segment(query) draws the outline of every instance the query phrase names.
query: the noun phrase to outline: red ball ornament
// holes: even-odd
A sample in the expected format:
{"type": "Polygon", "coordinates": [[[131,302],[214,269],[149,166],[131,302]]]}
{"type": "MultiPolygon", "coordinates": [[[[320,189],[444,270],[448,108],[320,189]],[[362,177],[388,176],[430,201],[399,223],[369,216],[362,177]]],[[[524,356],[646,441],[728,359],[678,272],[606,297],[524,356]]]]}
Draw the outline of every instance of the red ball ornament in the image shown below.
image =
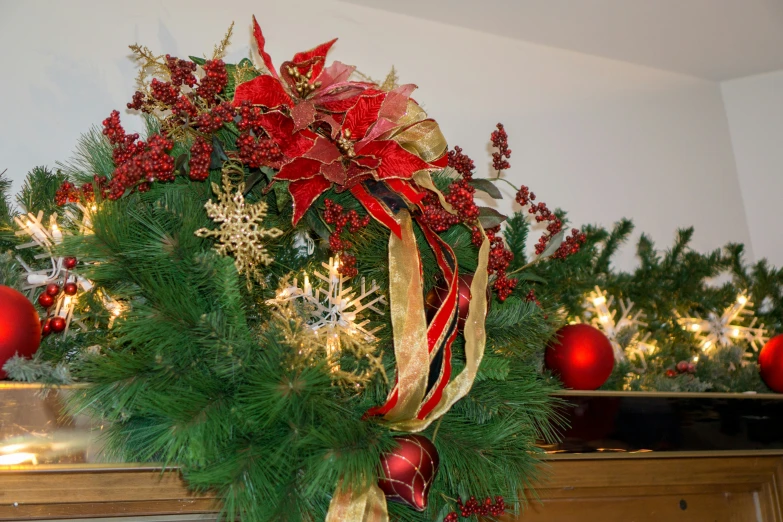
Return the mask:
{"type": "Polygon", "coordinates": [[[40,294],[38,298],[38,304],[44,308],[47,309],[54,304],[54,297],[45,292],[40,294]]]}
{"type": "Polygon", "coordinates": [[[760,368],[760,374],[765,383],[774,391],[779,393],[783,393],[783,334],[774,337],[767,342],[760,352],[758,361],[760,368]]]}
{"type": "Polygon", "coordinates": [[[57,296],[60,292],[60,288],[59,284],[51,283],[47,285],[45,289],[45,293],[53,297],[57,296]]]}
{"type": "Polygon", "coordinates": [[[43,337],[48,336],[51,332],[51,321],[50,319],[46,319],[42,324],[41,331],[43,337]]]}
{"type": "Polygon", "coordinates": [[[586,324],[574,324],[565,326],[556,333],[556,339],[552,341],[546,349],[545,358],[546,367],[559,375],[565,387],[578,390],[593,390],[599,388],[607,379],[611,373],[614,366],[614,353],[610,342],[606,336],[596,328],[586,324]]]}
{"type": "Polygon", "coordinates": [[[439,455],[433,443],[425,437],[420,435],[408,435],[395,438],[399,445],[396,449],[381,456],[381,465],[384,477],[380,478],[378,484],[388,500],[405,504],[420,512],[427,508],[427,499],[430,487],[436,475],[439,463],[439,455]]]}
{"type": "Polygon", "coordinates": [[[673,378],[673,377],[677,376],[677,372],[674,369],[668,368],[665,373],[667,377],[673,378]]]}
{"type": "MultiPolygon", "coordinates": [[[[473,279],[473,274],[459,274],[458,279],[458,328],[460,332],[464,329],[465,322],[468,315],[471,298],[471,286],[473,279]]],[[[428,323],[430,322],[448,294],[445,281],[441,280],[427,294],[425,298],[425,306],[428,323]]],[[[487,291],[487,313],[491,302],[489,285],[487,291]]]]}
{"type": "Polygon", "coordinates": [[[76,294],[78,289],[77,284],[72,282],[69,282],[64,285],[63,290],[66,295],[72,296],[76,294]]]}
{"type": "Polygon", "coordinates": [[[77,259],[74,257],[65,257],[63,260],[63,267],[69,270],[71,270],[76,267],[77,263],[77,259]]]}
{"type": "Polygon", "coordinates": [[[688,372],[689,366],[689,365],[688,361],[679,361],[676,366],[676,370],[681,373],[685,373],[688,372]]]}
{"type": "Polygon", "coordinates": [[[4,286],[0,286],[0,379],[5,378],[7,374],[1,369],[5,362],[16,354],[23,357],[31,357],[39,347],[41,338],[41,328],[38,314],[33,304],[21,293],[11,288],[4,286]]]}
{"type": "Polygon", "coordinates": [[[56,333],[59,333],[65,330],[66,326],[66,320],[62,317],[57,316],[50,319],[51,330],[56,333]]]}

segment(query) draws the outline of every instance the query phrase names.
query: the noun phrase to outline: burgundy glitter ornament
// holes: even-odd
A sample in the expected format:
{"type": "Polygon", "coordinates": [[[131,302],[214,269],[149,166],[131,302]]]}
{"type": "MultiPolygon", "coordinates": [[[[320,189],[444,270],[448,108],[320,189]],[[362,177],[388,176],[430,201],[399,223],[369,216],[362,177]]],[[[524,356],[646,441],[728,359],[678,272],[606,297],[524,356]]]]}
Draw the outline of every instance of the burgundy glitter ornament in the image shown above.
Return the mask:
{"type": "Polygon", "coordinates": [[[7,286],[0,286],[0,379],[5,378],[6,374],[2,371],[2,367],[5,362],[16,354],[22,357],[30,357],[36,352],[40,344],[41,336],[41,328],[38,314],[33,304],[23,294],[7,286]]]}
{"type": "Polygon", "coordinates": [[[614,366],[614,354],[610,341],[602,332],[592,326],[585,324],[564,325],[556,334],[556,339],[552,341],[546,349],[545,358],[546,367],[559,375],[565,387],[578,390],[594,390],[600,387],[608,378],[614,366]]]}
{"type": "Polygon", "coordinates": [[[379,479],[378,485],[389,501],[406,504],[416,510],[421,511],[426,509],[429,490],[437,472],[439,463],[439,458],[437,450],[432,442],[422,435],[407,435],[394,438],[400,446],[395,449],[381,456],[381,465],[383,477],[379,479]]]}
{"type": "Polygon", "coordinates": [[[759,360],[760,374],[765,383],[773,390],[779,393],[783,393],[783,334],[774,337],[768,341],[762,349],[759,355],[759,360]]]}
{"type": "MultiPolygon", "coordinates": [[[[458,277],[459,284],[458,291],[458,327],[460,332],[463,330],[468,313],[471,299],[471,293],[470,289],[473,279],[473,274],[460,274],[458,277]]],[[[427,294],[425,300],[425,308],[428,322],[430,322],[448,294],[445,282],[441,280],[427,294]]],[[[489,312],[489,307],[491,302],[489,285],[487,291],[487,312],[489,312]]]]}

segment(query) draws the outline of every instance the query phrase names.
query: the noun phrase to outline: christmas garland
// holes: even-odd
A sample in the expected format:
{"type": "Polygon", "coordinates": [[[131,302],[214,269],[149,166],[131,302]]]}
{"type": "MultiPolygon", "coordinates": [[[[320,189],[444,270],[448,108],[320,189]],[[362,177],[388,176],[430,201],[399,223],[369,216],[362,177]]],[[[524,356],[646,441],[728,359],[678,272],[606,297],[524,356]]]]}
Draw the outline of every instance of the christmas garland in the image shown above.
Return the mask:
{"type": "MultiPolygon", "coordinates": [[[[612,390],[698,392],[783,392],[783,269],[774,268],[764,259],[750,266],[743,261],[743,245],[731,244],[712,252],[700,253],[690,248],[693,228],[679,230],[673,246],[664,252],[658,252],[649,237],[642,234],[636,249],[640,264],[633,272],[619,271],[611,267],[611,259],[633,230],[632,222],[623,219],[610,230],[592,226],[583,228],[588,241],[580,252],[562,263],[541,265],[532,271],[548,285],[533,281],[543,302],[560,306],[570,323],[592,326],[605,361],[610,362],[587,388],[612,390]]],[[[565,381],[567,387],[585,388],[582,382],[565,381]]],[[[554,369],[559,362],[553,359],[549,366],[554,369]]],[[[525,225],[511,221],[512,227],[525,225]]]]}
{"type": "MultiPolygon", "coordinates": [[[[231,29],[209,59],[158,56],[139,44],[130,47],[139,61],[139,86],[127,108],[144,116],[148,135],[126,134],[117,110],[83,138],[76,159],[57,173],[37,168],[18,200],[25,213],[13,217],[16,237],[0,236],[19,253],[3,262],[24,279],[5,278],[36,302],[42,317],[41,328],[28,328],[27,344],[44,343],[32,361],[13,357],[4,366],[15,378],[89,382],[72,406],[105,420],[107,448],[114,458],[179,466],[192,489],[217,491],[223,501],[223,517],[232,520],[450,520],[520,510],[526,489],[536,477],[537,440],[556,437],[556,385],[540,375],[540,353],[563,319],[552,310],[543,310],[525,283],[529,267],[562,262],[586,240],[576,229],[567,238],[563,220],[522,186],[516,199],[546,229],[535,247],[537,258],[528,266],[517,265],[499,230],[506,217],[473,201],[477,189],[494,198],[511,154],[502,124],[492,133],[494,177],[474,178],[474,163],[457,147],[450,151],[437,123],[411,98],[414,85],[398,85],[394,74],[376,83],[341,62],[325,63],[334,40],[296,55],[277,70],[266,51],[263,32],[253,19],[253,37],[261,62],[223,63],[231,29]]],[[[31,355],[18,340],[3,346],[3,357],[31,355]]]]}

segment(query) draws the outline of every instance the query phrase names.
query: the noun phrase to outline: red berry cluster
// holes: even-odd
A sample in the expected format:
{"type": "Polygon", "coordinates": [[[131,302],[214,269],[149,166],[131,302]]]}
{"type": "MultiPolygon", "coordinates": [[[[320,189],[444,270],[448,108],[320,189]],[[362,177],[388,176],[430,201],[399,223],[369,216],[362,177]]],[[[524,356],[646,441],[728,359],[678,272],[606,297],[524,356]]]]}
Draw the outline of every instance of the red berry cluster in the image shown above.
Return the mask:
{"type": "Polygon", "coordinates": [[[150,85],[152,98],[168,106],[174,106],[178,100],[180,92],[178,88],[173,86],[171,83],[161,81],[156,78],[153,78],[150,85]]]}
{"type": "Polygon", "coordinates": [[[451,184],[444,198],[447,202],[451,204],[457,215],[462,222],[470,224],[475,222],[479,218],[480,211],[474,200],[475,188],[468,184],[465,178],[451,184]]]}
{"type": "Polygon", "coordinates": [[[332,200],[326,198],[325,203],[324,221],[336,227],[329,237],[330,250],[335,253],[339,253],[340,259],[340,264],[338,271],[343,275],[347,277],[355,277],[358,273],[355,256],[345,253],[353,247],[352,243],[346,240],[341,237],[346,228],[351,233],[355,233],[369,225],[370,216],[361,217],[355,210],[345,212],[342,206],[333,202],[332,200]]]}
{"type": "Polygon", "coordinates": [[[542,307],[541,303],[538,299],[536,295],[535,291],[536,290],[531,288],[525,297],[525,301],[528,302],[535,302],[536,305],[540,308],[542,307]]]}
{"type": "Polygon", "coordinates": [[[579,251],[586,240],[586,235],[575,228],[571,230],[571,235],[567,236],[552,256],[553,258],[560,259],[564,259],[571,255],[575,254],[579,251]]]}
{"type": "MultiPolygon", "coordinates": [[[[485,230],[486,235],[490,243],[490,250],[487,271],[490,275],[495,274],[495,279],[492,286],[501,302],[511,295],[519,280],[512,278],[508,278],[506,272],[510,264],[514,257],[512,252],[506,248],[505,243],[499,233],[501,228],[497,226],[485,230]]],[[[474,245],[479,246],[483,240],[480,231],[477,226],[473,228],[472,239],[474,245]]]]}
{"type": "Polygon", "coordinates": [[[203,181],[207,179],[209,175],[209,169],[213,147],[211,143],[199,136],[191,147],[190,152],[190,169],[189,176],[191,180],[198,181],[203,181]]]}
{"type": "Polygon", "coordinates": [[[109,117],[103,121],[103,133],[115,147],[113,151],[113,158],[117,166],[108,185],[108,197],[113,200],[120,199],[127,189],[135,189],[141,192],[149,190],[151,181],[172,181],[174,177],[174,159],[167,153],[173,148],[173,142],[161,135],[154,135],[146,142],[138,141],[138,134],[126,135],[120,123],[119,112],[114,110],[109,117]]]}
{"type": "Polygon", "coordinates": [[[452,168],[457,172],[462,175],[463,178],[467,180],[471,180],[473,171],[475,167],[473,160],[462,152],[461,147],[455,146],[453,150],[448,152],[448,166],[452,168]]]}
{"type": "Polygon", "coordinates": [[[508,137],[503,125],[499,122],[497,125],[497,130],[492,132],[491,137],[492,146],[498,149],[498,151],[492,154],[493,162],[493,168],[499,172],[503,170],[509,169],[510,165],[507,160],[511,155],[511,149],[509,149],[507,141],[508,137]]]}
{"type": "Polygon", "coordinates": [[[199,116],[198,109],[186,95],[181,95],[177,100],[172,109],[175,114],[186,120],[194,120],[199,116]]]}
{"type": "Polygon", "coordinates": [[[236,145],[238,149],[240,161],[249,167],[254,168],[266,165],[275,168],[279,168],[284,157],[278,145],[271,138],[262,138],[258,139],[249,133],[243,133],[236,139],[236,145]]]}
{"type": "MultiPolygon", "coordinates": [[[[483,503],[479,503],[472,495],[469,500],[464,504],[458,499],[459,515],[465,519],[474,515],[481,516],[500,516],[505,513],[506,505],[502,496],[496,496],[494,503],[491,497],[487,497],[483,503]]],[[[457,512],[452,512],[444,518],[444,522],[453,522],[457,520],[457,512]]]]}
{"type": "Polygon", "coordinates": [[[443,232],[460,223],[460,218],[456,215],[450,213],[443,208],[437,196],[433,193],[428,193],[421,201],[420,206],[422,213],[421,220],[432,228],[436,232],[443,232]]]}
{"type": "Polygon", "coordinates": [[[244,100],[237,111],[240,118],[237,124],[238,129],[243,132],[251,131],[257,135],[261,135],[265,134],[262,117],[264,113],[261,107],[253,105],[250,101],[244,100]]]}
{"type": "MultiPolygon", "coordinates": [[[[545,233],[540,236],[534,250],[538,256],[543,253],[552,237],[561,231],[563,227],[562,221],[542,202],[535,203],[536,195],[530,191],[528,187],[523,185],[517,193],[515,198],[516,202],[522,206],[530,205],[528,212],[534,215],[536,222],[540,223],[546,221],[548,222],[545,233]]],[[[576,237],[571,240],[568,249],[578,244],[581,247],[581,237],[576,237]]],[[[567,249],[562,252],[565,253],[567,249]]]]}
{"type": "Polygon", "coordinates": [[[55,201],[58,206],[62,206],[68,203],[74,203],[79,201],[79,191],[73,183],[66,181],[64,181],[57,190],[55,196],[55,201]]]}
{"type": "Polygon", "coordinates": [[[172,84],[178,86],[185,84],[192,88],[195,85],[197,80],[194,74],[196,70],[196,65],[194,62],[173,57],[167,54],[165,57],[166,65],[169,70],[172,84]]]}
{"type": "Polygon", "coordinates": [[[222,60],[207,60],[202,67],[206,75],[200,81],[196,89],[196,93],[209,104],[214,103],[216,95],[223,91],[227,84],[228,77],[225,64],[222,60]]]}
{"type": "Polygon", "coordinates": [[[108,195],[108,179],[104,176],[99,176],[95,175],[93,178],[94,182],[89,182],[82,184],[81,188],[77,188],[73,183],[67,181],[62,183],[55,193],[55,203],[60,206],[70,203],[76,203],[83,199],[87,204],[95,200],[95,186],[96,184],[104,198],[108,195]]]}
{"type": "Polygon", "coordinates": [[[223,102],[216,106],[209,111],[203,113],[196,118],[196,123],[202,132],[213,133],[223,127],[223,125],[232,121],[234,117],[235,111],[230,102],[223,102]]]}
{"type": "Polygon", "coordinates": [[[139,110],[143,112],[150,112],[146,107],[146,98],[145,94],[140,91],[136,91],[133,96],[131,102],[126,104],[127,108],[131,110],[139,110]]]}

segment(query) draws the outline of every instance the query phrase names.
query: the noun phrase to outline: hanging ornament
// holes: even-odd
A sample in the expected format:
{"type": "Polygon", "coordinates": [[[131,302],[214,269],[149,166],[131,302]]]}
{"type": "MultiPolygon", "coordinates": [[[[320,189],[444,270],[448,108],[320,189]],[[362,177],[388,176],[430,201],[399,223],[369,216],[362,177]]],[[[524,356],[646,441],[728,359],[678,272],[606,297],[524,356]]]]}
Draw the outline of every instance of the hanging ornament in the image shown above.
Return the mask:
{"type": "Polygon", "coordinates": [[[618,317],[617,310],[611,308],[615,299],[597,286],[590,294],[585,304],[586,314],[590,319],[591,324],[603,332],[609,340],[614,351],[615,360],[619,362],[626,360],[626,352],[630,354],[646,368],[646,360],[645,356],[653,354],[656,348],[654,343],[647,342],[652,335],[648,332],[642,336],[638,330],[649,325],[643,321],[644,315],[642,311],[633,312],[634,303],[629,299],[619,301],[620,311],[618,317]],[[633,332],[624,347],[620,342],[620,338],[629,332],[633,332]]]}
{"type": "Polygon", "coordinates": [[[545,361],[546,367],[558,375],[566,388],[581,390],[594,390],[600,387],[608,378],[614,366],[614,353],[611,343],[601,331],[587,324],[574,324],[565,326],[556,333],[556,337],[548,346],[545,353],[545,361]]]}
{"type": "Polygon", "coordinates": [[[758,359],[760,370],[760,374],[765,383],[773,390],[779,393],[783,393],[783,334],[774,337],[765,344],[760,353],[758,359]]]}
{"type": "Polygon", "coordinates": [[[281,236],[284,232],[277,228],[264,228],[263,223],[267,215],[268,204],[263,201],[248,203],[244,198],[245,182],[233,184],[228,171],[223,171],[222,188],[216,183],[212,183],[212,189],[218,201],[209,200],[205,205],[207,215],[220,226],[216,229],[201,228],[195,232],[196,236],[204,238],[211,237],[216,239],[215,250],[221,256],[233,256],[237,272],[246,276],[249,287],[253,279],[260,284],[264,283],[263,273],[259,267],[269,265],[273,260],[265,246],[267,240],[281,236]]]}
{"type": "Polygon", "coordinates": [[[30,357],[36,352],[40,344],[41,336],[41,323],[35,308],[31,302],[21,293],[7,286],[0,286],[0,378],[5,378],[6,375],[2,368],[6,361],[17,354],[22,357],[30,357]]]}
{"type": "MultiPolygon", "coordinates": [[[[473,274],[460,274],[458,278],[459,279],[458,292],[458,328],[460,332],[463,330],[468,313],[471,299],[471,294],[470,289],[473,279],[473,274]]],[[[442,305],[444,300],[448,294],[448,290],[445,281],[439,280],[437,284],[428,292],[425,298],[425,307],[428,323],[431,321],[435,314],[442,305]]],[[[491,290],[487,289],[487,312],[489,312],[491,290]]]]}
{"type": "MultiPolygon", "coordinates": [[[[764,325],[756,326],[757,319],[751,309],[753,304],[747,295],[740,293],[734,303],[725,309],[722,315],[710,312],[706,319],[699,317],[679,317],[678,322],[683,328],[696,334],[700,341],[702,350],[706,353],[710,352],[717,346],[727,347],[735,344],[739,341],[747,341],[755,352],[767,341],[764,325]],[[748,326],[742,326],[743,317],[753,317],[748,326]]],[[[747,359],[751,358],[752,354],[746,353],[742,356],[747,359]]]]}
{"type": "Polygon", "coordinates": [[[267,304],[285,313],[287,304],[293,305],[295,312],[314,333],[318,341],[312,345],[299,346],[300,360],[317,360],[317,350],[329,360],[335,378],[350,384],[362,384],[378,373],[386,374],[378,351],[376,334],[383,326],[370,327],[371,320],[366,317],[370,311],[383,316],[387,300],[374,280],[369,286],[365,279],[361,279],[358,288],[350,285],[351,278],[340,274],[340,259],[330,258],[329,263],[321,263],[326,272],[314,271],[315,285],[311,284],[309,276],[305,275],[301,287],[298,279],[284,283],[274,299],[266,300],[267,304]],[[366,360],[370,367],[359,374],[342,370],[338,361],[347,349],[357,360],[366,360]]]}
{"type": "Polygon", "coordinates": [[[405,504],[418,511],[426,510],[429,490],[437,472],[439,464],[439,456],[436,448],[430,440],[421,435],[408,435],[395,438],[399,445],[396,449],[381,456],[381,467],[384,475],[379,481],[378,485],[385,495],[387,500],[405,504]]]}

